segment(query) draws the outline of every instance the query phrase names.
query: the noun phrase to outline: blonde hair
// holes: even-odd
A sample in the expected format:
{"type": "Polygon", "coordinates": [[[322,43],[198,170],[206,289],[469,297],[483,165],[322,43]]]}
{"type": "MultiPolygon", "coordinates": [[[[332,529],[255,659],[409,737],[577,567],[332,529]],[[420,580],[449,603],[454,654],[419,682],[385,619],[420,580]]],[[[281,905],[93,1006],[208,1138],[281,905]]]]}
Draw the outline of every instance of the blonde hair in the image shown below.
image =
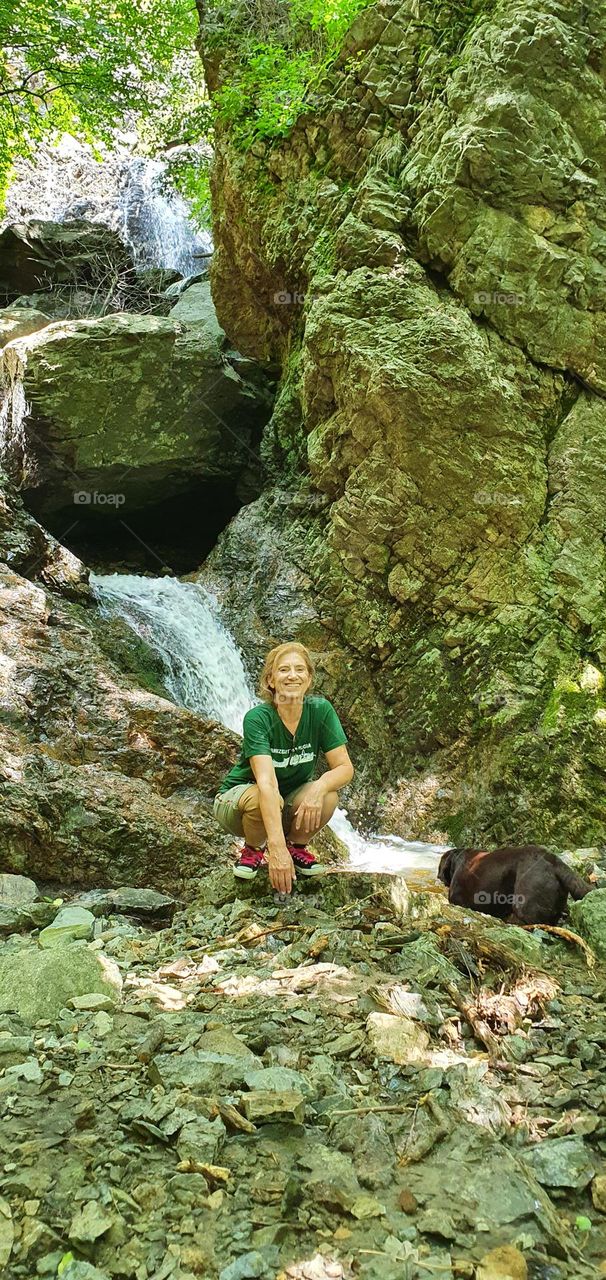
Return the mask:
{"type": "Polygon", "coordinates": [[[275,664],[287,653],[295,651],[304,659],[312,684],[315,674],[315,669],[313,661],[308,650],[304,645],[297,642],[286,642],[275,647],[267,654],[258,687],[258,693],[261,699],[267,702],[274,702],[274,691],[270,686],[269,681],[272,677],[275,664]]]}

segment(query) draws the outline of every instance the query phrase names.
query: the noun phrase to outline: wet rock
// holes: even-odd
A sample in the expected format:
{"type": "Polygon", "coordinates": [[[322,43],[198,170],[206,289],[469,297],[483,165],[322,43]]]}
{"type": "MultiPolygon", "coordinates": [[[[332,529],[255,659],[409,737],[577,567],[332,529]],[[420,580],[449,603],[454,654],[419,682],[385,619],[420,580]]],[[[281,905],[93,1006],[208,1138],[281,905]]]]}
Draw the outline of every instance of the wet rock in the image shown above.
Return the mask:
{"type": "Polygon", "coordinates": [[[594,890],[579,901],[570,903],[569,912],[572,927],[580,933],[599,957],[606,958],[606,888],[594,890]]]}
{"type": "Polygon", "coordinates": [[[24,906],[35,901],[39,896],[38,888],[34,881],[26,876],[3,873],[0,877],[0,905],[24,906]]]}
{"type": "Polygon", "coordinates": [[[78,939],[84,939],[88,940],[93,937],[94,919],[92,913],[80,907],[69,906],[61,909],[51,924],[40,933],[38,941],[40,946],[45,949],[57,947],[78,939]]]}
{"type": "Polygon", "coordinates": [[[269,1090],[255,1089],[241,1097],[241,1106],[246,1118],[257,1125],[261,1124],[279,1122],[290,1122],[303,1124],[305,1116],[305,1100],[302,1094],[295,1090],[269,1090]]]}
{"type": "Polygon", "coordinates": [[[399,1064],[404,1064],[424,1058],[430,1042],[427,1032],[412,1019],[383,1013],[371,1013],[367,1020],[367,1029],[370,1047],[379,1058],[399,1064]]]}
{"type": "MultiPolygon", "coordinates": [[[[237,754],[236,736],[213,721],[177,706],[143,687],[144,671],[125,673],[98,643],[104,624],[97,610],[81,610],[0,564],[0,585],[7,622],[2,631],[3,665],[0,669],[0,758],[6,762],[0,820],[3,869],[16,872],[26,866],[32,876],[80,885],[152,887],[173,897],[178,886],[192,892],[203,867],[210,861],[215,867],[222,844],[208,799],[237,754]],[[195,803],[183,804],[184,793],[195,793],[195,803]]],[[[18,542],[24,570],[34,561],[42,572],[54,562],[27,532],[35,522],[24,523],[22,543],[11,497],[6,520],[18,542]]],[[[0,495],[0,554],[11,555],[10,539],[3,547],[3,509],[0,495]]]]}
{"type": "Polygon", "coordinates": [[[28,1023],[43,1018],[54,1018],[71,997],[97,991],[119,1001],[122,983],[118,967],[108,957],[92,951],[82,942],[69,945],[61,945],[46,951],[31,947],[24,949],[18,948],[0,953],[0,1011],[14,1010],[28,1023]]]}
{"type": "Polygon", "coordinates": [[[581,1138],[569,1136],[560,1138],[545,1139],[533,1149],[524,1153],[524,1160],[529,1165],[538,1181],[544,1186],[557,1188],[562,1187],[582,1189],[592,1180],[596,1171],[595,1161],[590,1150],[581,1138]]]}

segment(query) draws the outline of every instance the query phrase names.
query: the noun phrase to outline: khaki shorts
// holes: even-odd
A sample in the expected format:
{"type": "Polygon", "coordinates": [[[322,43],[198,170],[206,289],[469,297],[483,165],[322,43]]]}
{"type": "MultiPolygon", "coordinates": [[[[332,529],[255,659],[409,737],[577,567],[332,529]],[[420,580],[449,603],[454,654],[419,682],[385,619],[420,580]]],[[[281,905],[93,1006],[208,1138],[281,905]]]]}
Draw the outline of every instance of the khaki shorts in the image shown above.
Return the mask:
{"type": "MultiPolygon", "coordinates": [[[[242,813],[238,806],[240,798],[249,787],[257,784],[251,783],[237,785],[215,796],[213,806],[213,813],[220,826],[225,830],[238,837],[243,837],[242,813]]],[[[292,822],[293,811],[296,807],[297,803],[296,797],[303,788],[299,788],[284,797],[284,805],[282,811],[282,821],[284,832],[288,831],[292,822]]]]}

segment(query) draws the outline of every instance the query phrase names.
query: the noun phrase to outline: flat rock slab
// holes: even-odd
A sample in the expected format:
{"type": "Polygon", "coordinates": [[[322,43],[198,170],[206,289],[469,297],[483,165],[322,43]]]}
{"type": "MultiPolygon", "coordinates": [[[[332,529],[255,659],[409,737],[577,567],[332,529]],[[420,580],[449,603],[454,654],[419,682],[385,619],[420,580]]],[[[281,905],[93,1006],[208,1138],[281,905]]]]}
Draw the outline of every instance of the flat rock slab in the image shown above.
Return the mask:
{"type": "Polygon", "coordinates": [[[80,1245],[88,1245],[92,1244],[112,1227],[115,1217],[96,1201],[90,1200],[84,1206],[74,1217],[70,1225],[68,1233],[70,1242],[80,1245]]]}
{"type": "Polygon", "coordinates": [[[96,1012],[104,1011],[111,1012],[115,1007],[115,1001],[111,996],[98,992],[90,992],[79,996],[75,996],[68,1001],[68,1007],[80,1011],[87,1011],[96,1012]]]}
{"type": "Polygon", "coordinates": [[[538,1182],[543,1186],[582,1189],[591,1181],[596,1172],[596,1166],[591,1151],[580,1137],[566,1136],[561,1138],[545,1139],[532,1150],[524,1153],[523,1158],[532,1170],[538,1182]]]}
{"type": "Polygon", "coordinates": [[[70,905],[87,909],[96,917],[106,914],[126,914],[152,918],[172,918],[177,904],[175,899],[169,895],[150,889],[123,886],[115,889],[105,890],[94,890],[78,895],[70,905]]]}
{"type": "Polygon", "coordinates": [[[44,950],[74,940],[83,939],[87,940],[93,937],[94,917],[91,912],[81,907],[68,906],[61,909],[51,924],[40,933],[38,943],[44,950]]]}
{"type": "Polygon", "coordinates": [[[154,1084],[160,1084],[166,1089],[185,1088],[204,1093],[215,1094],[243,1085],[249,1072],[254,1069],[262,1069],[261,1060],[252,1053],[242,1041],[226,1028],[206,1033],[199,1039],[200,1048],[182,1053],[169,1053],[157,1055],[152,1061],[149,1068],[149,1076],[154,1084]]]}
{"type": "Polygon", "coordinates": [[[383,1013],[371,1013],[367,1020],[367,1029],[371,1046],[378,1057],[401,1065],[424,1058],[430,1043],[428,1033],[412,1019],[383,1013]]]}
{"type": "Polygon", "coordinates": [[[220,1118],[216,1117],[213,1121],[201,1116],[183,1126],[180,1131],[177,1143],[177,1150],[181,1160],[192,1159],[204,1164],[212,1165],[216,1164],[226,1135],[225,1126],[220,1118]]]}

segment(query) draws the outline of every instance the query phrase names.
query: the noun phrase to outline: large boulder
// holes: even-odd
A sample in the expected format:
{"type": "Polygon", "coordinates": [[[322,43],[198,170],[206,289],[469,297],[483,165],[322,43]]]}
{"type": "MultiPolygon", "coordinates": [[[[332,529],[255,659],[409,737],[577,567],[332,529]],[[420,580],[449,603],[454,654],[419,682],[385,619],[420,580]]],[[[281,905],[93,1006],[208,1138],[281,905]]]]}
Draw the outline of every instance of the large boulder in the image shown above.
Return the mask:
{"type": "Polygon", "coordinates": [[[114,997],[120,997],[122,982],[116,963],[107,957],[89,949],[85,943],[71,943],[47,951],[33,946],[4,948],[0,960],[0,1012],[15,1012],[27,1022],[54,1018],[70,999],[77,996],[96,992],[114,997]]]}
{"type": "Polygon", "coordinates": [[[132,885],[188,893],[225,844],[212,816],[212,799],[221,780],[237,755],[237,738],[215,721],[193,713],[145,688],[145,645],[139,644],[139,670],[124,669],[120,646],[112,659],[105,623],[94,608],[68,603],[0,565],[3,624],[0,634],[0,842],[3,871],[33,875],[42,883],[61,882],[83,887],[132,885]]]}
{"type": "MultiPolygon", "coordinates": [[[[541,0],[515,0],[477,15],[422,5],[414,22],[407,2],[365,7],[345,38],[343,51],[288,134],[241,147],[242,132],[254,128],[254,114],[218,124],[213,182],[216,251],[211,275],[219,320],[241,351],[282,365],[282,381],[262,449],[273,490],[290,489],[287,507],[272,503],[260,542],[253,543],[254,519],[242,516],[212,560],[225,591],[233,600],[254,583],[255,645],[274,636],[277,574],[250,573],[273,542],[286,567],[296,565],[298,608],[286,635],[312,639],[326,672],[338,665],[359,694],[355,715],[383,726],[370,749],[386,806],[381,819],[403,836],[447,839],[451,843],[539,841],[555,846],[602,843],[606,835],[602,790],[606,764],[604,508],[606,504],[604,193],[606,189],[603,76],[606,25],[600,0],[589,0],[581,27],[574,12],[541,0]]],[[[240,80],[244,66],[232,28],[213,15],[200,39],[211,93],[240,80]]],[[[343,697],[345,729],[355,724],[343,697]]]]}
{"type": "Polygon", "coordinates": [[[40,332],[7,345],[3,354],[4,379],[13,402],[13,429],[6,446],[7,466],[21,475],[26,499],[39,518],[70,521],[88,516],[128,519],[129,514],[202,486],[233,485],[254,456],[256,442],[269,411],[268,392],[248,362],[229,350],[216,321],[187,326],[168,318],[124,313],[98,318],[53,323],[40,332]]]}

